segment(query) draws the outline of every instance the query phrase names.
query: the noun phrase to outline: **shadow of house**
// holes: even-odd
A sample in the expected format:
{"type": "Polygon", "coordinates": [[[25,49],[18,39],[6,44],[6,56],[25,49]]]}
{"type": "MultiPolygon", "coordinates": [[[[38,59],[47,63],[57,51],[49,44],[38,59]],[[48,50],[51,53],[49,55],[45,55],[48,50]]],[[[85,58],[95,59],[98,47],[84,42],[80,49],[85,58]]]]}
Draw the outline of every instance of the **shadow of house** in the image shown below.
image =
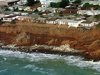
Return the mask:
{"type": "Polygon", "coordinates": [[[17,4],[18,1],[21,1],[19,0],[9,0],[8,3],[9,6],[11,6],[15,4],[17,4]]]}

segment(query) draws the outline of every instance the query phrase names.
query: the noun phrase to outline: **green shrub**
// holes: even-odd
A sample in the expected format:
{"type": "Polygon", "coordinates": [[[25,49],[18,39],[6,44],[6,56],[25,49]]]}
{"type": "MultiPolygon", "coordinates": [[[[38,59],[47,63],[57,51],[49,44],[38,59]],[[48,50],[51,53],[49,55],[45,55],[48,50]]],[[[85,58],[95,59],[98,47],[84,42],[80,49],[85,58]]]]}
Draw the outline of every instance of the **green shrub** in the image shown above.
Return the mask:
{"type": "Polygon", "coordinates": [[[96,24],[96,28],[99,29],[100,29],[100,22],[97,26],[96,24]]]}

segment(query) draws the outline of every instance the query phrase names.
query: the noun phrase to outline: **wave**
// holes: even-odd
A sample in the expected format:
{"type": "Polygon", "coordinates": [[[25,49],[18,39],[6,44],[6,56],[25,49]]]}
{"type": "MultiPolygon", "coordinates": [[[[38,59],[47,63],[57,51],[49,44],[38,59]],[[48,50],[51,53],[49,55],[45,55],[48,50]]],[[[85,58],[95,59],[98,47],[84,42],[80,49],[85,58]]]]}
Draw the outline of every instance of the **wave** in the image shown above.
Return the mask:
{"type": "Polygon", "coordinates": [[[99,72],[100,72],[100,61],[94,62],[92,61],[94,60],[88,61],[83,60],[84,58],[77,56],[68,56],[63,59],[67,61],[67,64],[72,65],[74,65],[81,68],[87,68],[95,70],[99,72]]]}
{"type": "Polygon", "coordinates": [[[2,72],[6,72],[8,70],[6,69],[2,70],[0,70],[0,74],[2,72]]]}
{"type": "MultiPolygon", "coordinates": [[[[50,54],[38,53],[28,53],[17,51],[4,50],[0,50],[0,54],[1,56],[10,57],[23,58],[29,59],[31,61],[39,61],[45,59],[58,59],[59,55],[50,54]]],[[[5,59],[6,59],[6,58],[5,57],[5,59]]]]}
{"type": "Polygon", "coordinates": [[[43,74],[52,75],[52,73],[55,73],[53,69],[46,69],[38,67],[32,64],[33,65],[29,64],[25,66],[24,65],[23,69],[32,69],[32,72],[39,72],[43,74]]]}
{"type": "MultiPolygon", "coordinates": [[[[33,61],[37,62],[42,60],[51,59],[51,60],[60,59],[64,60],[66,63],[67,64],[75,66],[82,68],[87,68],[95,70],[99,72],[100,72],[100,61],[96,62],[90,61],[86,61],[82,59],[84,58],[77,56],[63,56],[51,54],[37,53],[27,53],[16,51],[2,50],[0,50],[0,56],[9,57],[23,58],[30,60],[28,61],[33,61]]],[[[29,68],[31,66],[29,65],[27,66],[23,67],[25,68],[29,68]]],[[[6,58],[3,59],[6,60],[6,58]]]]}

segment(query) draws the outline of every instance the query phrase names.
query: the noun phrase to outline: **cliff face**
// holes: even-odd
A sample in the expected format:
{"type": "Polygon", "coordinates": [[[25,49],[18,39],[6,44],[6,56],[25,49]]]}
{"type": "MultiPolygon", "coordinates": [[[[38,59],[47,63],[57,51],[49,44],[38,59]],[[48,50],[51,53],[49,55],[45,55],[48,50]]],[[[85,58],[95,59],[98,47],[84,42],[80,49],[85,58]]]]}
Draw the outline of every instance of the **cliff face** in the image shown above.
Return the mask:
{"type": "Polygon", "coordinates": [[[5,43],[16,43],[18,45],[24,45],[22,44],[27,45],[39,44],[54,45],[60,45],[65,43],[65,41],[71,41],[76,39],[72,37],[73,35],[68,34],[70,33],[67,33],[69,30],[68,31],[66,26],[61,26],[63,27],[58,28],[58,26],[50,25],[44,25],[46,24],[42,25],[41,24],[29,25],[31,24],[27,25],[21,25],[17,24],[19,25],[8,26],[10,25],[4,26],[0,26],[0,33],[1,33],[0,37],[2,40],[6,40],[4,39],[9,40],[5,43]],[[70,36],[66,36],[69,35],[70,35],[70,36]],[[10,40],[12,41],[8,41],[10,40]]]}
{"type": "Polygon", "coordinates": [[[6,44],[17,44],[18,46],[23,45],[32,45],[37,44],[44,45],[42,44],[49,45],[53,45],[58,46],[66,44],[70,44],[71,47],[79,50],[85,50],[85,55],[89,57],[90,58],[96,57],[97,59],[99,58],[100,60],[100,31],[99,29],[95,29],[87,30],[80,28],[67,28],[67,26],[63,26],[63,25],[59,27],[56,25],[51,25],[39,24],[23,23],[18,23],[15,25],[12,24],[8,25],[10,24],[1,25],[0,28],[0,41],[4,42],[6,44]]]}

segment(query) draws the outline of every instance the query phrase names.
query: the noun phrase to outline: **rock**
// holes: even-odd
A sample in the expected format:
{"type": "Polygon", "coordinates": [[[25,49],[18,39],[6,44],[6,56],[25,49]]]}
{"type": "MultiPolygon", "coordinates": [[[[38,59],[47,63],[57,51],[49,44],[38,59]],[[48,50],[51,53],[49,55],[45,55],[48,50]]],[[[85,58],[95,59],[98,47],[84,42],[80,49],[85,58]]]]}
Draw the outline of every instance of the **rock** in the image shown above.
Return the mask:
{"type": "Polygon", "coordinates": [[[64,44],[66,45],[62,45],[59,47],[54,47],[53,49],[54,51],[67,52],[71,52],[75,50],[69,47],[71,46],[68,44],[64,44]]]}
{"type": "Polygon", "coordinates": [[[61,42],[61,45],[69,44],[70,42],[70,40],[65,40],[61,42]]]}
{"type": "Polygon", "coordinates": [[[28,33],[23,32],[19,34],[15,37],[15,39],[14,43],[18,45],[30,45],[30,35],[26,34],[28,33]]]}
{"type": "Polygon", "coordinates": [[[100,40],[95,40],[95,41],[91,43],[93,44],[90,44],[88,48],[94,50],[100,49],[100,40]]]}
{"type": "Polygon", "coordinates": [[[52,45],[54,43],[54,39],[52,39],[47,42],[48,45],[52,45]]]}
{"type": "Polygon", "coordinates": [[[98,50],[87,52],[85,56],[86,56],[87,59],[88,57],[89,61],[91,59],[96,61],[100,60],[100,49],[98,50]]]}

